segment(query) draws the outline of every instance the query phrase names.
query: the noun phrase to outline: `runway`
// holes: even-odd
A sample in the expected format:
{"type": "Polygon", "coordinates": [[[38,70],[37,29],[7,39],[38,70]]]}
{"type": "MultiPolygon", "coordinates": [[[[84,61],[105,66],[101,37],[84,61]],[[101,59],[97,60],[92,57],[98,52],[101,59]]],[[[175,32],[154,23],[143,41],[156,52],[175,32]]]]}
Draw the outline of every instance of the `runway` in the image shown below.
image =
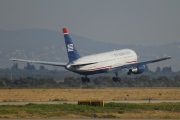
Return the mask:
{"type": "MultiPolygon", "coordinates": [[[[0,102],[0,105],[25,105],[30,103],[39,104],[61,104],[65,103],[70,104],[76,104],[79,102],[77,101],[24,101],[26,102],[22,101],[20,102],[0,102]]],[[[115,103],[155,103],[170,102],[180,102],[180,100],[121,100],[123,101],[119,100],[121,101],[103,101],[106,103],[114,102],[115,103]]]]}

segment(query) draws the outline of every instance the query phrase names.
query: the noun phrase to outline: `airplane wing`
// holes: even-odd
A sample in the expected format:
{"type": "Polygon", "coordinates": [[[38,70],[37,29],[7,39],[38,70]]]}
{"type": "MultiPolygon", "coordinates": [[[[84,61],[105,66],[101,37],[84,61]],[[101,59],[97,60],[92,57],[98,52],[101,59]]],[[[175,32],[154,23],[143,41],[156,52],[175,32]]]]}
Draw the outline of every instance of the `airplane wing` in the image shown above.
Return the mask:
{"type": "Polygon", "coordinates": [[[148,64],[161,61],[169,59],[171,59],[171,57],[169,56],[167,57],[166,57],[158,59],[147,61],[143,62],[139,62],[125,65],[121,66],[123,68],[130,68],[139,66],[148,64]]]}
{"type": "Polygon", "coordinates": [[[20,59],[9,59],[9,60],[23,62],[34,63],[39,64],[48,65],[57,66],[66,67],[67,63],[59,62],[55,62],[41,61],[28,60],[20,59]]]}

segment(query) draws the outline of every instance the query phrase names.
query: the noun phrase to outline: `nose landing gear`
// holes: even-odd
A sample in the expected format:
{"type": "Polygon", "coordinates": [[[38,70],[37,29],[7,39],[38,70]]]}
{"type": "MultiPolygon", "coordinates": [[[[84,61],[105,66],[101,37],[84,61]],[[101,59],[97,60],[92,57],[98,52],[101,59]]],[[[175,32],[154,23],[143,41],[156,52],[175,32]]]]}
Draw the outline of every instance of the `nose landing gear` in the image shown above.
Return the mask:
{"type": "Polygon", "coordinates": [[[115,74],[116,76],[111,79],[116,82],[120,82],[121,80],[122,79],[118,77],[118,72],[115,72],[115,74]]]}
{"type": "Polygon", "coordinates": [[[116,82],[120,82],[121,80],[121,78],[117,77],[113,77],[112,80],[116,82]]]}

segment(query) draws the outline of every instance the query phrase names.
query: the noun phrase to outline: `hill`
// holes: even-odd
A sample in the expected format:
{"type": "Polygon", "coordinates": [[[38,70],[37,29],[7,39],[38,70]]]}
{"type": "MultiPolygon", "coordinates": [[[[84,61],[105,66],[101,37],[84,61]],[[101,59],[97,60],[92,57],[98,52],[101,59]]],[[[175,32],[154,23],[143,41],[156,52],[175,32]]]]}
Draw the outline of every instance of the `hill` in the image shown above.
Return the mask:
{"type": "MultiPolygon", "coordinates": [[[[62,33],[57,31],[42,29],[21,29],[23,30],[18,30],[8,31],[0,30],[0,42],[1,40],[0,49],[0,66],[4,68],[12,66],[13,62],[11,62],[7,59],[12,58],[32,59],[35,60],[56,61],[67,62],[67,56],[65,48],[65,45],[62,33]]],[[[147,46],[137,45],[130,44],[132,45],[125,45],[101,42],[91,40],[87,38],[72,34],[70,34],[79,52],[82,56],[91,54],[95,54],[101,52],[105,52],[110,50],[128,48],[135,50],[139,57],[139,61],[141,61],[158,58],[169,55],[170,56],[172,56],[172,59],[167,61],[162,62],[150,65],[150,69],[155,69],[157,65],[158,66],[172,66],[173,70],[175,71],[179,71],[180,63],[180,52],[178,52],[180,49],[180,42],[172,43],[161,45],[151,45],[147,46]]],[[[118,43],[121,43],[121,39],[120,42],[118,43]]]]}

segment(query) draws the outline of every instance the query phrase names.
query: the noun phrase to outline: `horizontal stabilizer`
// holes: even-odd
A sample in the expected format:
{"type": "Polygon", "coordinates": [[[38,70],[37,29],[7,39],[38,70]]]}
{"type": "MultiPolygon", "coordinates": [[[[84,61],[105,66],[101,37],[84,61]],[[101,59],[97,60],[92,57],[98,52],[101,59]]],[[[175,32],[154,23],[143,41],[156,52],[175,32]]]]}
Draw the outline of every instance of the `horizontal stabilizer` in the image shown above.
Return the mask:
{"type": "Polygon", "coordinates": [[[55,62],[41,61],[28,60],[20,59],[10,59],[8,60],[15,61],[23,62],[34,63],[39,64],[48,65],[57,66],[66,67],[67,63],[59,62],[55,62]]]}

